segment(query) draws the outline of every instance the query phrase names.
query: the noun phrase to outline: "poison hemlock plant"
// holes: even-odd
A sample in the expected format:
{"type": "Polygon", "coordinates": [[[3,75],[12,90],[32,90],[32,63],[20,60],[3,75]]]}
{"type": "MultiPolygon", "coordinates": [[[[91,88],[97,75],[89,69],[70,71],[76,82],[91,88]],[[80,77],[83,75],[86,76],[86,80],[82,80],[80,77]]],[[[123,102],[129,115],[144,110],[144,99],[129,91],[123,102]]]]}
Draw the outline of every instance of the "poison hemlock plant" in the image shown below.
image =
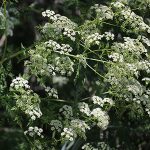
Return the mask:
{"type": "Polygon", "coordinates": [[[131,117],[135,116],[141,118],[144,116],[148,120],[150,116],[150,56],[149,52],[150,42],[148,38],[150,33],[150,26],[144,22],[144,19],[132,11],[129,6],[120,2],[113,2],[106,6],[97,4],[91,7],[88,15],[88,19],[80,26],[66,17],[49,10],[42,12],[42,16],[47,18],[48,22],[43,26],[41,31],[44,38],[26,53],[30,57],[25,62],[25,70],[23,74],[13,79],[9,89],[9,95],[11,98],[8,102],[12,112],[16,115],[16,119],[19,125],[24,131],[26,137],[30,143],[32,149],[47,149],[51,150],[75,148],[78,139],[84,139],[85,145],[81,144],[80,149],[90,150],[111,149],[105,141],[101,141],[94,146],[90,145],[94,142],[88,138],[88,134],[95,129],[100,132],[109,129],[113,121],[111,112],[115,113],[117,118],[118,113],[123,114],[123,112],[130,110],[126,115],[131,117]],[[38,90],[34,88],[33,84],[37,85],[38,90]]]}

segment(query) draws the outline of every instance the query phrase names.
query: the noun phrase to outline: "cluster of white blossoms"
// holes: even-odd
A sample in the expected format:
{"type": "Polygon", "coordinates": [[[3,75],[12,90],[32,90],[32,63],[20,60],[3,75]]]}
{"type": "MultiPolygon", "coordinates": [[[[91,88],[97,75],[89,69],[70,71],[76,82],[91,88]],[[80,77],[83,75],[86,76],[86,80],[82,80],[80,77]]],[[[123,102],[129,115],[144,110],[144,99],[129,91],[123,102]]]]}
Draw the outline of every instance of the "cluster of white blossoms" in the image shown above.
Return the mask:
{"type": "Polygon", "coordinates": [[[125,81],[127,86],[129,81],[128,82],[127,75],[130,79],[131,75],[133,77],[139,78],[138,77],[140,73],[138,72],[144,70],[145,72],[150,73],[150,62],[148,56],[148,51],[144,45],[141,43],[139,38],[135,39],[133,39],[129,37],[124,37],[124,42],[115,42],[111,47],[111,48],[113,51],[107,57],[112,59],[110,64],[106,66],[108,66],[109,67],[108,72],[105,77],[106,77],[108,82],[112,85],[113,85],[118,89],[123,90],[120,88],[123,88],[122,85],[125,81]],[[144,60],[143,60],[142,56],[143,54],[146,59],[144,60]]]}
{"type": "Polygon", "coordinates": [[[56,130],[57,132],[61,132],[63,126],[62,125],[61,121],[57,120],[51,120],[50,126],[51,124],[51,129],[52,131],[56,130]]]}
{"type": "Polygon", "coordinates": [[[143,88],[142,88],[140,83],[136,84],[128,85],[127,86],[128,91],[129,91],[135,95],[135,96],[140,95],[142,95],[143,91],[143,88]]]}
{"type": "Polygon", "coordinates": [[[63,36],[64,35],[68,37],[73,41],[75,41],[76,32],[73,30],[66,28],[64,28],[63,36]]]}
{"type": "Polygon", "coordinates": [[[48,64],[47,67],[47,69],[50,74],[51,76],[52,74],[52,77],[56,76],[56,72],[55,68],[53,64],[48,64]]]}
{"type": "Polygon", "coordinates": [[[14,79],[10,85],[11,89],[9,90],[13,90],[17,91],[17,93],[15,96],[16,102],[16,107],[20,109],[26,114],[29,116],[30,116],[31,120],[36,120],[36,119],[41,117],[42,116],[42,112],[41,112],[39,104],[40,104],[40,100],[38,95],[31,90],[29,84],[28,86],[28,81],[24,79],[21,77],[16,77],[18,78],[14,79]],[[19,91],[20,94],[18,94],[19,91]]]}
{"type": "Polygon", "coordinates": [[[98,150],[98,148],[94,148],[90,143],[87,143],[83,145],[82,148],[84,150],[98,150]]]}
{"type": "Polygon", "coordinates": [[[110,150],[111,149],[109,145],[104,142],[98,142],[97,144],[97,148],[93,147],[90,143],[85,143],[82,147],[83,150],[110,150]]]}
{"type": "Polygon", "coordinates": [[[117,9],[117,12],[118,10],[120,14],[125,20],[127,25],[127,22],[129,26],[130,25],[133,29],[137,31],[142,31],[140,30],[144,31],[148,31],[146,32],[150,33],[150,27],[144,22],[143,18],[135,14],[130,8],[119,2],[116,2],[112,3],[112,6],[117,9]]]}
{"type": "MultiPolygon", "coordinates": [[[[63,56],[61,57],[54,54],[54,56],[53,58],[51,54],[52,59],[50,60],[49,61],[50,57],[48,58],[47,59],[42,56],[39,55],[41,57],[36,57],[37,55],[35,54],[33,54],[31,59],[29,59],[31,60],[26,62],[26,66],[29,67],[31,72],[34,71],[33,74],[37,75],[39,74],[43,76],[51,76],[49,77],[53,76],[53,77],[60,74],[60,75],[65,76],[63,75],[71,76],[74,71],[74,63],[69,57],[65,56],[63,56]],[[33,71],[32,67],[36,68],[33,71]]],[[[44,52],[43,52],[44,54],[43,55],[46,53],[44,52]]],[[[48,55],[49,57],[49,54],[45,54],[48,55]]]]}
{"type": "Polygon", "coordinates": [[[41,117],[42,115],[42,113],[39,106],[38,105],[34,106],[30,105],[32,106],[28,106],[28,107],[25,111],[25,113],[31,117],[31,120],[36,120],[36,119],[41,117]]]}
{"type": "Polygon", "coordinates": [[[138,66],[137,68],[136,64],[132,63],[134,64],[127,63],[125,64],[126,66],[125,65],[126,69],[130,71],[130,73],[134,74],[134,75],[138,76],[139,72],[138,71],[138,66]]]}
{"type": "Polygon", "coordinates": [[[138,71],[139,70],[143,70],[147,72],[148,73],[150,73],[150,60],[145,60],[137,62],[138,71]]]}
{"type": "Polygon", "coordinates": [[[104,33],[104,37],[105,37],[107,41],[112,40],[114,40],[114,34],[110,32],[106,32],[104,33]]]}
{"type": "Polygon", "coordinates": [[[96,108],[92,110],[90,114],[93,119],[97,121],[97,123],[96,123],[98,127],[99,127],[103,130],[105,130],[107,127],[109,123],[109,117],[107,113],[101,110],[103,109],[100,108],[96,108]]]}
{"type": "Polygon", "coordinates": [[[73,141],[77,136],[73,129],[71,128],[64,128],[62,134],[61,132],[61,136],[63,140],[64,141],[73,141]]]}
{"type": "Polygon", "coordinates": [[[54,51],[56,51],[60,49],[61,49],[60,43],[59,45],[56,41],[50,40],[48,41],[46,41],[45,44],[48,48],[50,48],[54,51]]]}
{"type": "Polygon", "coordinates": [[[59,112],[67,119],[71,119],[73,115],[72,107],[68,105],[64,105],[63,107],[59,109],[59,112]]]}
{"type": "Polygon", "coordinates": [[[30,89],[30,87],[27,80],[26,80],[21,77],[15,77],[17,78],[13,79],[11,85],[10,83],[10,87],[16,89],[16,90],[20,88],[30,89]]]}
{"type": "Polygon", "coordinates": [[[25,63],[25,64],[29,70],[33,72],[33,74],[37,75],[38,74],[43,75],[41,76],[45,75],[49,75],[49,71],[47,63],[48,63],[48,60],[46,58],[39,54],[34,52],[32,51],[33,50],[29,51],[29,53],[31,56],[29,61],[28,59],[25,63]],[[32,69],[33,68],[35,69],[32,69]]]}
{"type": "Polygon", "coordinates": [[[49,96],[54,98],[58,99],[58,93],[57,89],[48,87],[46,87],[45,90],[48,94],[49,96]]]}
{"type": "Polygon", "coordinates": [[[90,115],[91,112],[88,104],[84,102],[80,102],[79,104],[78,102],[78,107],[80,111],[81,112],[87,115],[87,116],[91,116],[90,115]]]}
{"type": "Polygon", "coordinates": [[[95,33],[90,35],[85,38],[85,44],[90,46],[91,45],[95,45],[93,44],[98,45],[99,45],[102,38],[105,38],[108,42],[110,40],[114,40],[114,34],[110,32],[106,32],[103,34],[95,33]]]}
{"type": "Polygon", "coordinates": [[[95,5],[90,8],[93,9],[94,9],[96,13],[97,16],[96,17],[100,20],[108,20],[108,19],[112,20],[114,15],[112,11],[109,7],[103,5],[95,4],[95,5]]]}
{"type": "Polygon", "coordinates": [[[62,76],[67,75],[67,76],[71,76],[74,71],[74,63],[70,58],[66,56],[67,57],[59,57],[59,56],[54,59],[54,64],[55,72],[57,72],[61,74],[62,76]]]}
{"type": "Polygon", "coordinates": [[[144,36],[139,35],[138,38],[140,40],[148,46],[150,47],[150,39],[149,39],[144,36]]]}
{"type": "Polygon", "coordinates": [[[45,46],[46,44],[47,48],[51,48],[52,50],[61,53],[59,54],[69,53],[73,51],[72,47],[68,44],[61,44],[61,45],[56,42],[57,41],[50,40],[46,42],[45,41],[45,46]]]}
{"type": "Polygon", "coordinates": [[[71,120],[70,124],[73,129],[78,131],[82,131],[81,132],[85,133],[88,128],[89,131],[90,127],[85,121],[78,119],[73,119],[75,120],[71,120]]]}
{"type": "MultiPolygon", "coordinates": [[[[146,87],[142,86],[137,80],[137,83],[136,84],[128,85],[127,87],[129,92],[131,92],[133,96],[132,97],[128,97],[126,96],[125,100],[130,101],[128,100],[132,100],[136,103],[143,106],[145,111],[150,117],[150,101],[149,103],[150,95],[150,90],[145,88],[146,87]]],[[[142,81],[149,80],[149,84],[150,83],[150,79],[148,78],[143,78],[142,81]]]]}
{"type": "Polygon", "coordinates": [[[27,135],[27,134],[32,137],[34,137],[36,135],[42,138],[44,138],[43,134],[42,136],[43,129],[42,128],[38,128],[37,126],[33,127],[29,127],[28,130],[24,131],[24,134],[27,135]]]}
{"type": "Polygon", "coordinates": [[[43,12],[42,11],[42,16],[45,17],[49,17],[52,22],[55,26],[55,27],[60,29],[60,33],[62,32],[64,36],[66,36],[72,40],[73,41],[75,41],[76,32],[74,30],[77,26],[77,24],[76,24],[66,17],[64,16],[58,15],[60,14],[55,14],[55,12],[53,11],[47,10],[43,12]]]}
{"type": "Polygon", "coordinates": [[[112,49],[114,49],[118,51],[120,53],[122,53],[122,55],[127,54],[122,52],[126,51],[127,52],[131,52],[132,54],[137,56],[137,57],[142,54],[145,53],[147,53],[147,50],[143,44],[137,39],[133,39],[129,37],[124,37],[124,42],[122,43],[114,43],[112,47],[112,49]]]}
{"type": "Polygon", "coordinates": [[[110,4],[116,8],[117,8],[121,9],[125,7],[125,5],[123,3],[119,2],[113,2],[110,4]]]}
{"type": "Polygon", "coordinates": [[[118,42],[120,43],[115,42],[111,48],[114,51],[107,57],[112,58],[111,64],[107,65],[108,72],[105,77],[107,82],[111,83],[111,90],[117,92],[119,91],[120,97],[118,98],[122,97],[122,100],[133,102],[138,108],[139,106],[143,108],[143,111],[147,112],[148,116],[150,113],[150,105],[149,100],[148,100],[150,96],[147,94],[147,90],[150,79],[148,78],[150,71],[150,66],[149,53],[147,48],[149,44],[148,38],[142,36],[138,36],[138,38],[137,39],[133,39],[129,37],[124,37],[124,42],[122,43],[118,42]],[[139,76],[143,71],[144,73],[143,79],[140,79],[139,76]],[[122,57],[121,61],[119,60],[121,55],[122,57]],[[143,85],[143,82],[147,83],[143,85]],[[115,54],[113,57],[113,53],[115,54]]]}
{"type": "Polygon", "coordinates": [[[108,98],[104,98],[102,99],[101,97],[97,96],[92,96],[92,98],[91,98],[94,104],[97,104],[102,107],[106,104],[109,104],[110,106],[114,105],[114,101],[112,99],[108,98]]]}
{"type": "Polygon", "coordinates": [[[112,59],[113,62],[123,62],[123,55],[116,52],[112,52],[108,57],[111,59],[112,59]]]}
{"type": "MultiPolygon", "coordinates": [[[[51,20],[55,20],[56,15],[55,17],[54,14],[55,16],[55,12],[53,11],[47,10],[43,12],[42,13],[43,18],[44,17],[48,16],[46,17],[50,17],[51,20]]],[[[57,18],[56,17],[56,19],[57,19],[57,18]]]]}
{"type": "Polygon", "coordinates": [[[69,44],[61,44],[61,49],[63,52],[61,53],[69,53],[73,51],[72,46],[71,48],[69,44]]]}
{"type": "Polygon", "coordinates": [[[73,22],[65,16],[61,16],[60,14],[55,14],[55,12],[50,10],[45,10],[47,11],[42,12],[42,16],[45,17],[49,17],[51,21],[56,22],[61,25],[63,25],[64,28],[66,24],[66,26],[69,26],[73,28],[76,28],[77,26],[77,24],[73,22]]]}
{"type": "Polygon", "coordinates": [[[31,120],[36,120],[36,119],[41,117],[42,116],[42,112],[41,112],[39,104],[40,104],[40,100],[38,95],[37,94],[32,92],[33,91],[22,91],[20,94],[22,95],[17,95],[16,98],[16,106],[21,109],[24,113],[31,117],[31,120]]]}
{"type": "MultiPolygon", "coordinates": [[[[100,108],[94,108],[94,109],[90,111],[89,105],[88,104],[84,102],[80,102],[78,105],[78,107],[80,111],[81,112],[86,115],[92,119],[94,124],[96,123],[97,126],[104,130],[106,129],[109,123],[109,117],[105,111],[104,111],[100,108]]],[[[94,101],[95,103],[97,102],[99,103],[100,98],[96,97],[94,97],[94,101]],[[98,101],[96,100],[99,99],[98,101]]],[[[108,102],[109,104],[109,102],[113,105],[110,99],[106,98],[105,97],[105,101],[104,103],[108,102]]],[[[101,102],[100,106],[104,105],[102,103],[101,102]]]]}

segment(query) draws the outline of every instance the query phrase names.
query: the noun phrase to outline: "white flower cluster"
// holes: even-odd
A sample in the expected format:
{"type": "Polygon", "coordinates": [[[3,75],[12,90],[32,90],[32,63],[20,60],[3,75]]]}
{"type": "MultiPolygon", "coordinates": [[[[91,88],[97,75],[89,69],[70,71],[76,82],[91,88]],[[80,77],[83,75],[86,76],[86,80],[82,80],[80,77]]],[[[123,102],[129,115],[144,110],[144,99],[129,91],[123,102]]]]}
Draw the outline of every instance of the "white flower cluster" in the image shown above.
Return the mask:
{"type": "Polygon", "coordinates": [[[74,62],[68,57],[64,56],[64,57],[55,56],[55,57],[52,63],[51,64],[47,64],[47,68],[45,68],[45,71],[49,74],[47,74],[48,76],[51,75],[53,76],[53,78],[58,74],[62,75],[60,76],[68,75],[66,76],[71,76],[74,71],[74,67],[72,66],[74,66],[74,62]]]}
{"type": "Polygon", "coordinates": [[[105,37],[107,41],[112,40],[114,40],[114,34],[110,32],[106,32],[104,33],[104,37],[105,37]]]}
{"type": "Polygon", "coordinates": [[[100,41],[103,37],[103,35],[101,35],[98,33],[94,33],[94,34],[87,36],[85,40],[85,45],[90,45],[88,46],[93,45],[95,44],[98,45],[100,44],[100,41]]]}
{"type": "Polygon", "coordinates": [[[57,89],[48,87],[46,87],[45,90],[48,94],[50,97],[54,97],[54,98],[58,99],[58,94],[57,89]]]}
{"type": "Polygon", "coordinates": [[[94,104],[97,104],[102,107],[107,103],[111,106],[115,104],[114,103],[113,100],[109,98],[105,98],[103,100],[101,97],[97,96],[92,96],[92,98],[91,98],[94,104]]]}
{"type": "Polygon", "coordinates": [[[112,2],[111,5],[116,8],[121,9],[122,9],[126,6],[122,3],[120,2],[112,2]]]}
{"type": "Polygon", "coordinates": [[[46,23],[45,24],[42,29],[43,34],[44,34],[51,38],[54,37],[52,38],[60,39],[58,38],[62,33],[62,29],[58,28],[59,27],[55,24],[53,24],[48,22],[46,23]]]}
{"type": "Polygon", "coordinates": [[[125,63],[127,64],[125,64],[127,68],[127,70],[128,70],[135,75],[138,76],[139,72],[138,71],[138,66],[137,68],[136,64],[125,63]]]}
{"type": "Polygon", "coordinates": [[[56,70],[53,64],[48,64],[47,67],[48,72],[54,77],[56,76],[56,70]]]}
{"type": "Polygon", "coordinates": [[[50,124],[51,125],[51,129],[52,131],[56,130],[57,132],[61,132],[63,126],[62,125],[61,121],[57,120],[52,120],[50,124]]]}
{"type": "MultiPolygon", "coordinates": [[[[114,51],[110,53],[112,54],[107,56],[113,59],[111,63],[111,64],[108,65],[108,72],[105,77],[106,77],[107,81],[105,82],[109,82],[112,86],[113,89],[117,91],[123,91],[123,90],[125,86],[123,85],[129,85],[132,83],[128,80],[131,79],[138,78],[140,73],[138,72],[144,70],[145,72],[150,73],[150,63],[148,59],[148,55],[147,50],[143,44],[141,43],[139,38],[137,39],[133,39],[129,37],[124,37],[124,42],[122,43],[118,42],[120,43],[115,42],[111,48],[114,51]],[[146,58],[147,59],[143,60],[142,55],[146,56],[146,58]],[[121,60],[119,60],[120,58],[121,56],[121,60]],[[117,64],[116,62],[117,60],[117,64]]],[[[128,100],[131,99],[133,98],[128,98],[128,100]]],[[[130,90],[133,88],[129,88],[130,90]]],[[[131,95],[131,90],[130,93],[131,95]]]]}
{"type": "Polygon", "coordinates": [[[80,111],[81,112],[87,115],[88,116],[90,116],[90,112],[91,112],[88,104],[84,102],[80,102],[79,104],[78,102],[78,107],[80,111]]]}
{"type": "Polygon", "coordinates": [[[71,128],[64,128],[62,133],[61,134],[62,139],[65,141],[73,141],[77,136],[73,129],[71,128]]]}
{"type": "Polygon", "coordinates": [[[106,112],[102,111],[102,109],[100,108],[96,108],[92,110],[90,115],[91,115],[92,118],[97,121],[97,126],[99,127],[103,130],[105,130],[107,127],[109,123],[109,117],[106,112]]]}
{"type": "Polygon", "coordinates": [[[30,86],[28,85],[28,81],[24,79],[21,77],[15,77],[17,78],[13,79],[11,85],[10,83],[10,87],[16,89],[16,90],[20,88],[30,89],[30,86]]]}
{"type": "Polygon", "coordinates": [[[138,95],[142,95],[143,91],[142,86],[141,88],[140,82],[139,84],[135,85],[137,84],[133,85],[135,84],[129,85],[127,85],[128,92],[129,91],[132,93],[136,96],[138,95]]]}
{"type": "Polygon", "coordinates": [[[42,136],[43,129],[41,128],[39,128],[35,126],[36,127],[29,127],[28,130],[27,129],[24,133],[25,135],[30,134],[28,135],[32,137],[36,135],[37,135],[42,138],[44,138],[43,134],[42,136]]]}
{"type": "Polygon", "coordinates": [[[85,42],[85,44],[90,46],[91,45],[95,45],[93,44],[99,45],[100,44],[100,40],[103,38],[105,38],[108,42],[110,40],[114,40],[114,34],[110,32],[105,32],[105,33],[101,35],[102,34],[96,33],[95,33],[86,37],[85,42]]]}
{"type": "Polygon", "coordinates": [[[36,107],[32,106],[28,106],[28,107],[25,111],[25,113],[31,117],[31,120],[36,120],[36,118],[40,118],[42,115],[42,113],[39,106],[37,105],[36,107]]]}
{"type": "Polygon", "coordinates": [[[35,53],[36,51],[33,53],[32,49],[31,51],[29,51],[30,56],[31,54],[30,61],[26,61],[25,64],[27,67],[28,69],[29,67],[31,71],[34,71],[33,75],[34,74],[39,74],[43,76],[43,75],[47,75],[49,74],[48,65],[47,66],[48,61],[47,58],[46,58],[41,55],[39,54],[41,53],[35,53]]]}
{"type": "Polygon", "coordinates": [[[128,37],[124,37],[124,42],[125,40],[123,47],[125,48],[123,49],[128,49],[128,51],[132,52],[138,55],[143,53],[147,53],[147,50],[141,42],[140,43],[138,39],[132,39],[128,37]]]}
{"type": "Polygon", "coordinates": [[[63,35],[64,35],[68,37],[73,41],[75,41],[76,32],[73,30],[66,28],[64,28],[63,35]]]}
{"type": "Polygon", "coordinates": [[[73,121],[72,119],[70,124],[72,128],[78,131],[81,130],[84,134],[88,128],[89,131],[90,128],[86,122],[82,120],[78,119],[74,119],[73,121]]]}
{"type": "Polygon", "coordinates": [[[112,59],[113,62],[123,62],[123,55],[115,52],[112,52],[108,57],[112,59]]]}
{"type": "MultiPolygon", "coordinates": [[[[46,17],[50,17],[50,19],[55,20],[55,15],[54,17],[55,13],[54,11],[47,10],[43,12],[42,13],[43,18],[44,17],[48,16],[46,17]]],[[[57,18],[56,17],[56,19],[57,19],[57,18]]]]}
{"type": "Polygon", "coordinates": [[[142,60],[144,61],[139,61],[137,64],[138,70],[143,70],[147,72],[148,73],[150,73],[150,61],[148,60],[142,60]]]}
{"type": "MultiPolygon", "coordinates": [[[[132,99],[134,103],[135,102],[138,104],[143,106],[145,111],[146,111],[149,116],[150,116],[150,101],[149,103],[150,96],[150,92],[149,88],[147,91],[142,85],[141,86],[139,82],[138,84],[134,85],[135,84],[127,86],[128,87],[128,91],[132,93],[134,96],[131,97],[126,95],[125,100],[129,101],[130,100],[132,99]]],[[[146,80],[148,79],[150,82],[150,79],[149,78],[143,78],[144,80],[147,79],[146,80]]]]}
{"type": "Polygon", "coordinates": [[[59,45],[56,41],[50,40],[46,42],[45,41],[45,45],[49,48],[50,48],[54,51],[56,51],[60,49],[61,49],[60,43],[59,45]]]}
{"type": "Polygon", "coordinates": [[[77,24],[76,24],[66,17],[64,16],[58,15],[60,14],[55,14],[55,12],[53,11],[47,10],[43,12],[42,13],[43,17],[47,17],[46,16],[50,18],[50,19],[56,27],[57,28],[59,28],[63,34],[64,35],[68,37],[73,41],[75,41],[75,36],[76,34],[74,30],[77,26],[77,24]]]}
{"type": "Polygon", "coordinates": [[[112,20],[114,15],[112,11],[109,7],[103,5],[96,4],[90,8],[93,9],[94,9],[96,13],[98,19],[103,20],[107,20],[108,19],[112,20]]]}
{"type": "Polygon", "coordinates": [[[71,48],[69,44],[61,44],[61,45],[56,42],[57,41],[50,40],[46,42],[45,41],[45,45],[49,48],[50,48],[54,51],[56,51],[60,53],[60,54],[69,53],[73,51],[72,46],[71,48]]]}
{"type": "Polygon", "coordinates": [[[112,6],[115,8],[119,9],[120,15],[123,16],[126,21],[126,23],[127,23],[134,29],[138,31],[142,30],[143,31],[148,31],[146,32],[150,33],[150,27],[144,22],[143,18],[137,15],[132,11],[131,10],[131,9],[127,7],[123,4],[119,2],[115,2],[111,4],[113,5],[112,6]]]}
{"type": "Polygon", "coordinates": [[[147,53],[147,50],[141,42],[137,39],[133,39],[129,37],[124,37],[124,42],[122,43],[114,43],[114,46],[113,44],[112,49],[118,50],[119,53],[126,51],[127,52],[132,52],[132,54],[137,56],[137,57],[143,53],[147,53]]]}
{"type": "Polygon", "coordinates": [[[74,64],[73,62],[69,57],[65,56],[67,57],[58,57],[60,56],[56,57],[54,61],[55,67],[55,71],[61,74],[62,75],[64,75],[71,76],[74,71],[74,66],[73,68],[74,64]]]}
{"type": "Polygon", "coordinates": [[[87,143],[83,145],[82,148],[84,150],[98,150],[98,148],[94,148],[90,143],[87,143]]]}
{"type": "Polygon", "coordinates": [[[72,46],[71,48],[69,44],[61,44],[61,49],[63,52],[64,53],[69,53],[73,51],[72,46]]]}
{"type": "Polygon", "coordinates": [[[72,107],[67,105],[64,105],[63,107],[59,109],[59,111],[65,118],[70,119],[72,118],[73,114],[72,107]]]}
{"type": "Polygon", "coordinates": [[[108,145],[104,142],[98,142],[97,144],[97,148],[93,147],[90,143],[85,143],[82,147],[83,150],[111,150],[110,146],[108,145]]]}
{"type": "Polygon", "coordinates": [[[53,22],[57,22],[58,24],[63,25],[64,28],[66,26],[64,25],[69,26],[73,28],[76,28],[77,26],[77,24],[73,22],[65,16],[61,16],[60,14],[55,14],[55,12],[50,10],[45,10],[47,11],[42,12],[42,16],[45,17],[49,17],[53,22]]]}
{"type": "Polygon", "coordinates": [[[19,92],[21,94],[17,94],[15,95],[16,103],[16,107],[17,107],[23,111],[23,112],[29,116],[30,116],[31,120],[36,120],[36,118],[40,118],[42,115],[42,113],[39,106],[40,100],[38,95],[31,90],[30,91],[30,86],[28,85],[28,81],[24,79],[21,77],[17,77],[17,78],[13,80],[10,86],[19,92]],[[20,88],[23,87],[23,89],[20,88]]]}
{"type": "Polygon", "coordinates": [[[144,36],[140,36],[142,35],[138,36],[139,41],[140,40],[148,46],[150,47],[150,39],[149,39],[144,36]]]}

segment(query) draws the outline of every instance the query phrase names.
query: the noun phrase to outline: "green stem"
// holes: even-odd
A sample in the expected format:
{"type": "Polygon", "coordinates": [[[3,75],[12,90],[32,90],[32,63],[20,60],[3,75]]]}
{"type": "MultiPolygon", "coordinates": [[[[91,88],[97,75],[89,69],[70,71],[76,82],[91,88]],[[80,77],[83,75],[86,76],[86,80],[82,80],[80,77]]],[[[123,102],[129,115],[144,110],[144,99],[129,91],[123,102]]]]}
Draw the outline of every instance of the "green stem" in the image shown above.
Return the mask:
{"type": "Polygon", "coordinates": [[[99,50],[94,50],[91,52],[85,53],[88,54],[95,52],[108,51],[112,49],[97,49],[99,50]]]}
{"type": "Polygon", "coordinates": [[[6,61],[19,55],[23,53],[25,51],[20,51],[16,52],[16,53],[9,56],[10,57],[4,58],[4,59],[0,61],[0,65],[4,63],[6,61]]]}
{"type": "MultiPolygon", "coordinates": [[[[110,62],[101,60],[87,57],[84,58],[86,59],[98,62],[107,63],[112,63],[110,62]]],[[[69,56],[75,58],[75,59],[79,59],[79,55],[74,55],[67,53],[61,55],[64,55],[69,56]]],[[[56,52],[60,54],[60,52],[56,51],[54,52],[56,52]]]]}
{"type": "Polygon", "coordinates": [[[112,63],[110,62],[101,60],[92,58],[88,58],[88,56],[86,59],[98,62],[107,63],[112,63]]]}
{"type": "Polygon", "coordinates": [[[88,64],[86,63],[87,66],[92,70],[99,76],[104,79],[106,78],[100,74],[93,68],[88,64]]]}

